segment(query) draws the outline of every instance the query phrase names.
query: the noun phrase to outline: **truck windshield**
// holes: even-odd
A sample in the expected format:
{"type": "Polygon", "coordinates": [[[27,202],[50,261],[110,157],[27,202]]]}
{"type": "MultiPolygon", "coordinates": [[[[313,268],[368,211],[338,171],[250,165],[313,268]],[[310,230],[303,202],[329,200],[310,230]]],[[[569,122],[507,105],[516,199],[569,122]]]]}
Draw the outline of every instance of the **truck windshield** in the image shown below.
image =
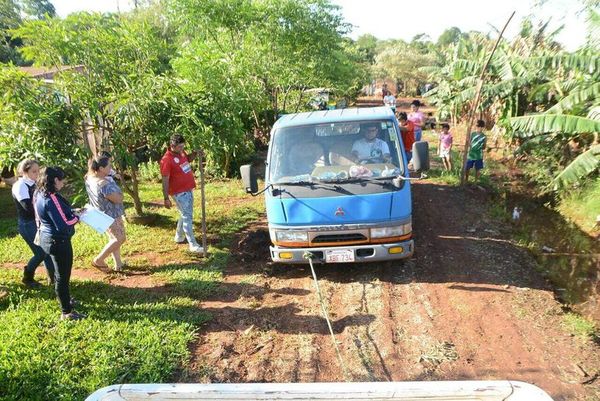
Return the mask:
{"type": "Polygon", "coordinates": [[[334,182],[355,181],[359,179],[371,180],[391,178],[403,173],[403,165],[398,132],[391,121],[361,121],[279,128],[274,131],[269,163],[269,179],[271,183],[334,182]]]}

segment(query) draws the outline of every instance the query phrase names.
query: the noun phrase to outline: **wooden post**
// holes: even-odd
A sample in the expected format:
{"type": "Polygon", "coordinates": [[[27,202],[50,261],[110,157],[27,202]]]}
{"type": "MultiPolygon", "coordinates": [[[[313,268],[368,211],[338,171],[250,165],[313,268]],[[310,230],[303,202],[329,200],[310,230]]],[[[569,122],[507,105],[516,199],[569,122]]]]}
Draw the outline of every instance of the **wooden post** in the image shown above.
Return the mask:
{"type": "Polygon", "coordinates": [[[204,250],[204,255],[205,259],[208,255],[207,240],[206,234],[207,235],[206,221],[205,204],[205,188],[204,169],[203,156],[203,152],[199,152],[200,183],[201,195],[202,220],[202,246],[204,250]]]}
{"type": "Polygon", "coordinates": [[[473,101],[467,122],[467,126],[465,142],[461,171],[461,185],[465,185],[466,173],[466,168],[467,157],[471,142],[471,135],[470,135],[475,115],[476,115],[480,100],[482,87],[484,82],[485,73],[488,67],[506,28],[516,12],[513,11],[504,26],[484,66],[481,71],[477,85],[475,97],[473,101]]]}

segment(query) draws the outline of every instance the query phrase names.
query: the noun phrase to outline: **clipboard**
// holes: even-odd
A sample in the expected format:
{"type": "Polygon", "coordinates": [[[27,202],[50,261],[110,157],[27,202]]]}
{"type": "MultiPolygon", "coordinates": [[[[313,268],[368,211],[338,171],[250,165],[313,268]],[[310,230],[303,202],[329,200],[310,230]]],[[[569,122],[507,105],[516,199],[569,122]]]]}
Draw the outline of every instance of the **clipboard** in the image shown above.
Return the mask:
{"type": "Polygon", "coordinates": [[[103,212],[99,210],[92,207],[88,207],[83,214],[80,215],[80,221],[81,221],[88,225],[96,231],[101,234],[105,233],[107,229],[111,226],[114,221],[114,219],[103,212]]]}

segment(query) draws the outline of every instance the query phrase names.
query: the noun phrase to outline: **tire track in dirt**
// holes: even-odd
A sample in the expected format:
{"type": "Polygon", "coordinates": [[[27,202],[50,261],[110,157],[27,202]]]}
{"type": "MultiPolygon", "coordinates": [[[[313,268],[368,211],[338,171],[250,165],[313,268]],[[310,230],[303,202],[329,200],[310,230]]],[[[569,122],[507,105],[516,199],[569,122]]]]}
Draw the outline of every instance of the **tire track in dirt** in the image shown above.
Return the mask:
{"type": "MultiPolygon", "coordinates": [[[[440,367],[444,369],[428,378],[506,379],[521,380],[538,385],[547,391],[557,400],[583,399],[585,393],[581,387],[568,382],[557,367],[572,365],[564,355],[576,356],[578,352],[573,346],[557,350],[546,339],[566,337],[542,319],[540,323],[544,330],[531,325],[542,317],[532,313],[529,320],[518,319],[514,314],[515,295],[521,292],[545,294],[546,304],[555,305],[548,286],[536,273],[528,255],[524,255],[510,243],[499,241],[488,241],[473,233],[470,240],[447,240],[448,237],[464,237],[468,231],[484,231],[490,222],[453,219],[443,226],[433,224],[444,218],[442,205],[435,201],[429,203],[427,213],[415,213],[424,220],[417,225],[419,231],[428,225],[434,228],[421,250],[431,257],[418,259],[419,281],[424,281],[436,310],[443,311],[443,315],[434,320],[434,330],[438,337],[446,339],[456,347],[457,360],[444,362],[440,367]],[[452,254],[460,256],[452,259],[447,258],[452,254]]],[[[424,195],[430,200],[435,198],[434,187],[421,186],[427,191],[416,191],[416,199],[424,195]]],[[[463,192],[449,192],[449,202],[460,202],[463,192]]],[[[486,211],[481,207],[470,205],[473,215],[484,216],[486,211]]],[[[545,304],[538,301],[534,307],[539,307],[545,304]]]]}
{"type": "Polygon", "coordinates": [[[346,352],[346,362],[350,374],[350,378],[354,381],[391,381],[391,375],[387,366],[387,361],[390,351],[387,346],[390,342],[386,335],[384,318],[385,301],[382,297],[382,284],[372,275],[373,266],[363,266],[364,271],[358,275],[355,282],[345,283],[344,297],[348,314],[354,312],[366,317],[364,324],[349,327],[346,331],[343,339],[346,352]]]}
{"type": "MultiPolygon", "coordinates": [[[[583,385],[577,364],[593,375],[600,363],[598,347],[571,337],[559,327],[562,312],[547,283],[535,270],[532,256],[507,240],[506,229],[495,226],[487,216],[487,193],[418,183],[414,188],[414,224],[417,250],[414,257],[408,261],[380,264],[315,266],[343,358],[353,381],[496,379],[522,380],[538,385],[558,400],[589,400],[600,393],[597,384],[583,385]]],[[[316,296],[309,266],[268,265],[268,234],[264,225],[242,234],[242,243],[233,253],[239,261],[225,268],[223,291],[201,305],[214,319],[202,328],[199,340],[193,348],[192,381],[265,382],[288,382],[343,381],[344,377],[316,296]]]]}

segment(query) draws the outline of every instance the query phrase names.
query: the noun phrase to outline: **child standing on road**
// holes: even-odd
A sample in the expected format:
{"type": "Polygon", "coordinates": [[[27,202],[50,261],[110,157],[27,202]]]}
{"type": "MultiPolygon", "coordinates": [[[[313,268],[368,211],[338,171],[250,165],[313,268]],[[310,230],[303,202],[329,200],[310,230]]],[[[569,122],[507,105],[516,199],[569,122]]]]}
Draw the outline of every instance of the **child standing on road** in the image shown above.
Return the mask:
{"type": "Polygon", "coordinates": [[[468,183],[470,169],[475,167],[475,178],[478,182],[480,178],[480,171],[483,167],[483,151],[486,147],[487,138],[483,131],[485,127],[485,122],[482,120],[477,120],[476,131],[472,132],[471,135],[470,146],[467,158],[467,163],[465,167],[466,171],[466,180],[468,183]]]}
{"type": "Polygon", "coordinates": [[[445,123],[441,123],[441,132],[439,136],[439,144],[438,142],[439,156],[441,157],[446,171],[450,171],[452,167],[451,164],[451,148],[453,143],[453,139],[452,135],[449,130],[449,124],[445,123]]]}

